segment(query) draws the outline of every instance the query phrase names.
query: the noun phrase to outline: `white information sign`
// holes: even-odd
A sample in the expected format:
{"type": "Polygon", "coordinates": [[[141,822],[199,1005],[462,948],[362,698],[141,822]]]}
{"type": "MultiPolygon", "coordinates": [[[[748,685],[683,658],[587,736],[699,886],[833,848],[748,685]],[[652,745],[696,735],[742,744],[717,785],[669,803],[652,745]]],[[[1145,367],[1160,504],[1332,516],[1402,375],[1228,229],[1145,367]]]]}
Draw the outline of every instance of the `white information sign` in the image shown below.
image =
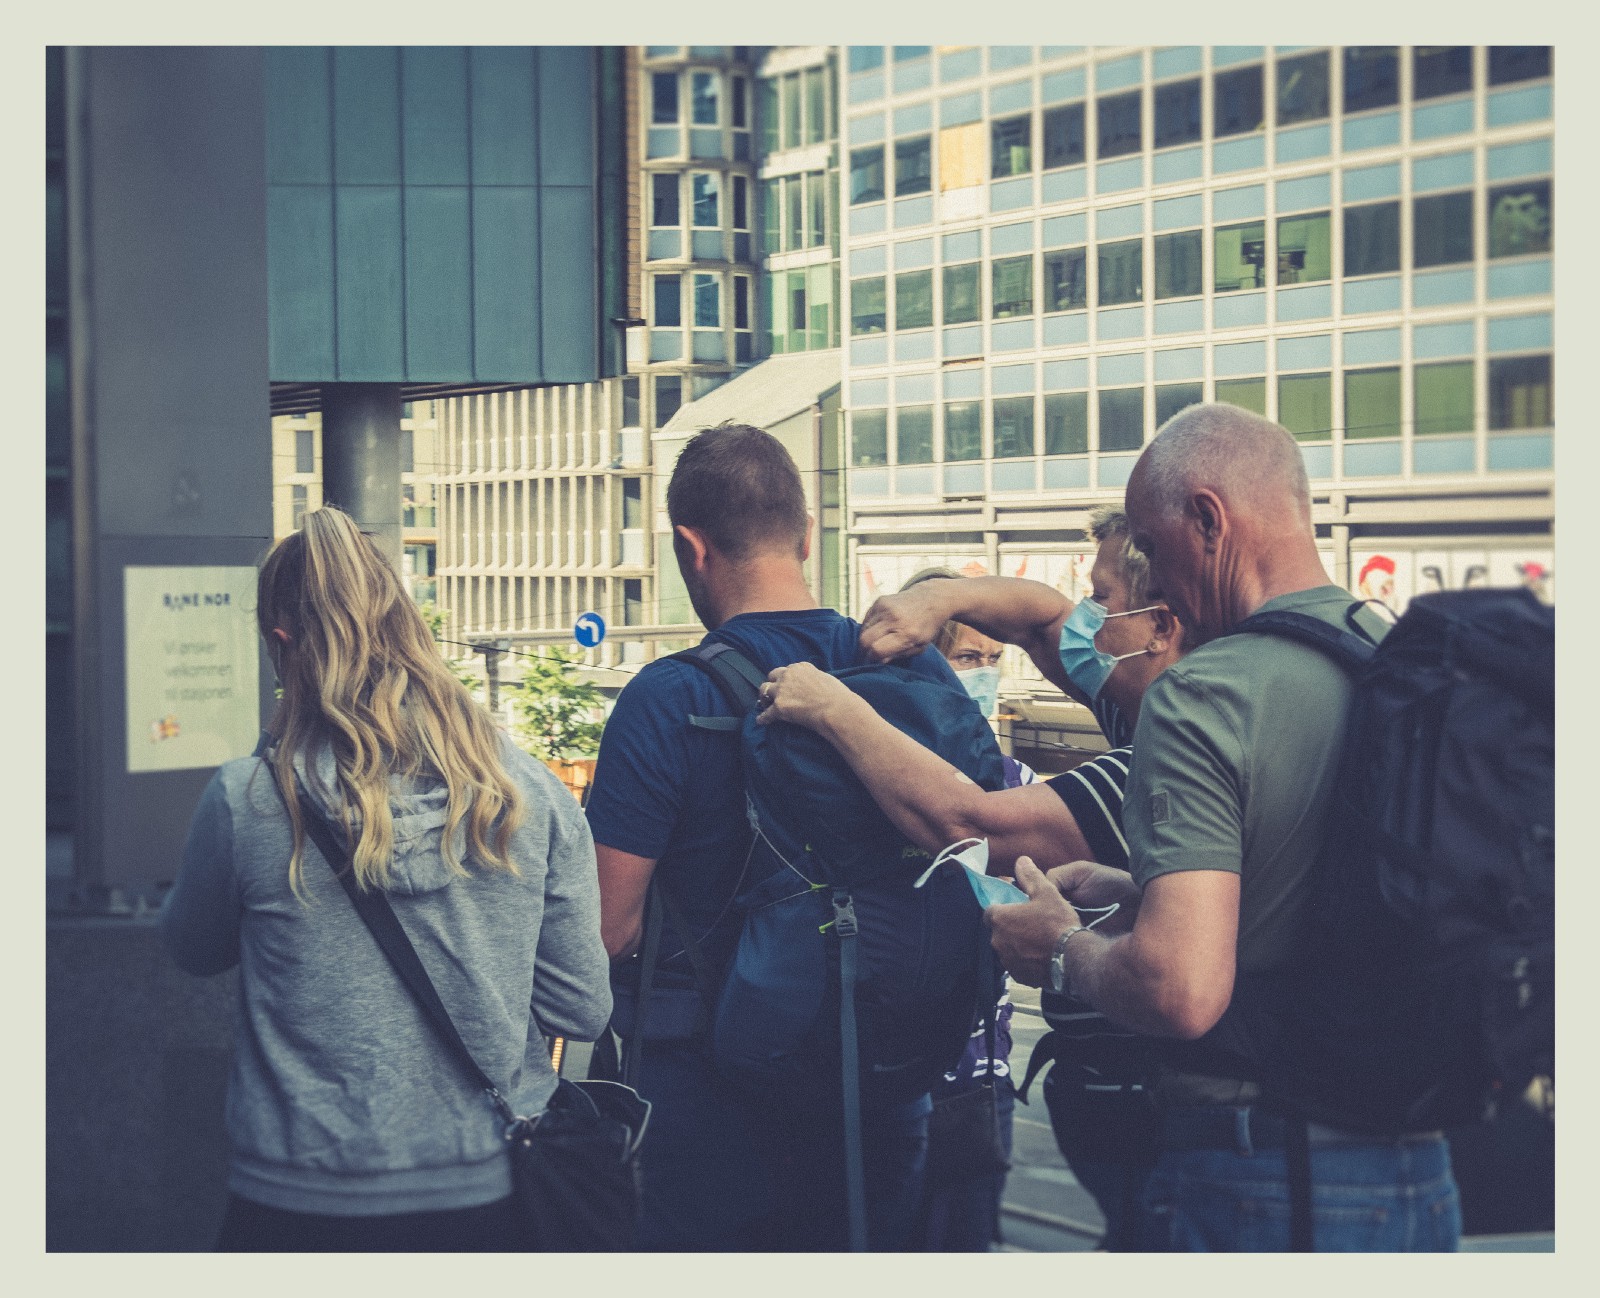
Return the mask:
{"type": "Polygon", "coordinates": [[[135,773],[209,767],[253,752],[260,730],[258,638],[254,615],[257,570],[248,566],[127,566],[124,572],[128,771],[135,773]]]}

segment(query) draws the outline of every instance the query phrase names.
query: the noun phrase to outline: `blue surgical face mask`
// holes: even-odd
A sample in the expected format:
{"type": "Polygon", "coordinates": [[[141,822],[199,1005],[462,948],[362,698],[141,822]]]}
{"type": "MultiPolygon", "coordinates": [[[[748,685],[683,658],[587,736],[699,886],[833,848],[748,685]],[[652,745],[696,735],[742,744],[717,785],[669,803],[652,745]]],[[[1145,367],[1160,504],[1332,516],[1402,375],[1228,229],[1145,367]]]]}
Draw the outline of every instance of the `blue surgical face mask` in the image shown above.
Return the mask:
{"type": "Polygon", "coordinates": [[[998,666],[976,667],[955,674],[967,692],[976,702],[986,718],[993,716],[997,710],[1001,672],[998,666]]]}
{"type": "Polygon", "coordinates": [[[1095,646],[1095,638],[1107,618],[1134,615],[1153,611],[1161,606],[1149,606],[1116,614],[1108,614],[1102,605],[1090,598],[1079,601],[1063,625],[1058,650],[1062,665],[1070,680],[1093,702],[1097,700],[1107,679],[1119,661],[1152,652],[1149,648],[1118,656],[1102,652],[1095,646]]]}

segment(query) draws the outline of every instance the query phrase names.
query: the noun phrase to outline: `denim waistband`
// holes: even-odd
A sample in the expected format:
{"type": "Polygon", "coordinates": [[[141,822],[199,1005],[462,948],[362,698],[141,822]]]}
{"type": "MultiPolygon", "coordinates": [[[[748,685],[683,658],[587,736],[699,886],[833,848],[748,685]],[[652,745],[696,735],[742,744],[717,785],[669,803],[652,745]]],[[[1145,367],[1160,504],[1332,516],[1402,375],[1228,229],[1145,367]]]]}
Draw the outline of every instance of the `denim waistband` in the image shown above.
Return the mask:
{"type": "MultiPolygon", "coordinates": [[[[1246,1156],[1258,1150],[1280,1150],[1285,1148],[1288,1124],[1282,1116],[1255,1106],[1201,1106],[1171,1107],[1162,1114],[1162,1146],[1172,1150],[1231,1150],[1246,1156]]],[[[1437,1131],[1407,1133],[1385,1136],[1345,1130],[1312,1121],[1308,1126],[1310,1145],[1315,1148],[1360,1147],[1391,1147],[1442,1140],[1442,1134],[1437,1131]]]]}

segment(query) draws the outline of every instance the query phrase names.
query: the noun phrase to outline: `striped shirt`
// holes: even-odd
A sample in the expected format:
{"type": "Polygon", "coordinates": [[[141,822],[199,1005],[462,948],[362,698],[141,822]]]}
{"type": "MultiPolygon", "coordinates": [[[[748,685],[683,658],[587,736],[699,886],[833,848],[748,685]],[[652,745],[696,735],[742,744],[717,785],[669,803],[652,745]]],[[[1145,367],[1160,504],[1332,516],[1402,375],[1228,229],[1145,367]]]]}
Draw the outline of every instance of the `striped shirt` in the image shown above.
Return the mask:
{"type": "Polygon", "coordinates": [[[1122,747],[1111,750],[1045,782],[1063,800],[1076,822],[1097,862],[1123,870],[1129,869],[1129,853],[1122,827],[1122,808],[1132,747],[1122,747]]]}

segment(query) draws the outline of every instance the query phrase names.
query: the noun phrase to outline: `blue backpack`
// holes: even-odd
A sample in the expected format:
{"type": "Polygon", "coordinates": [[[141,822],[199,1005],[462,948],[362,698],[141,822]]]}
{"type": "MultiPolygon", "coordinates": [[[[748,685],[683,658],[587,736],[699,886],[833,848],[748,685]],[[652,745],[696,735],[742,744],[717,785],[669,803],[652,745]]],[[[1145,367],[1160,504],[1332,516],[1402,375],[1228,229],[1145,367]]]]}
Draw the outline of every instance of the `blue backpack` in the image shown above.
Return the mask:
{"type": "MultiPolygon", "coordinates": [[[[957,1063],[976,1024],[994,1008],[1000,989],[975,893],[956,864],[913,887],[931,859],[895,828],[833,747],[808,729],[784,723],[762,726],[755,721],[758,692],[767,675],[730,645],[711,642],[676,655],[712,675],[737,715],[688,719],[698,727],[737,732],[753,846],[734,904],[742,915],[741,932],[727,969],[713,970],[665,888],[653,884],[641,969],[640,1018],[644,1013],[663,919],[685,945],[710,1012],[711,1054],[722,1073],[776,1104],[811,1102],[831,1091],[843,1100],[852,1248],[863,1247],[859,1108],[913,1101],[957,1063]]],[[[832,673],[897,728],[940,755],[987,791],[1004,788],[1003,758],[988,723],[964,691],[899,666],[854,667],[832,673]]]]}

